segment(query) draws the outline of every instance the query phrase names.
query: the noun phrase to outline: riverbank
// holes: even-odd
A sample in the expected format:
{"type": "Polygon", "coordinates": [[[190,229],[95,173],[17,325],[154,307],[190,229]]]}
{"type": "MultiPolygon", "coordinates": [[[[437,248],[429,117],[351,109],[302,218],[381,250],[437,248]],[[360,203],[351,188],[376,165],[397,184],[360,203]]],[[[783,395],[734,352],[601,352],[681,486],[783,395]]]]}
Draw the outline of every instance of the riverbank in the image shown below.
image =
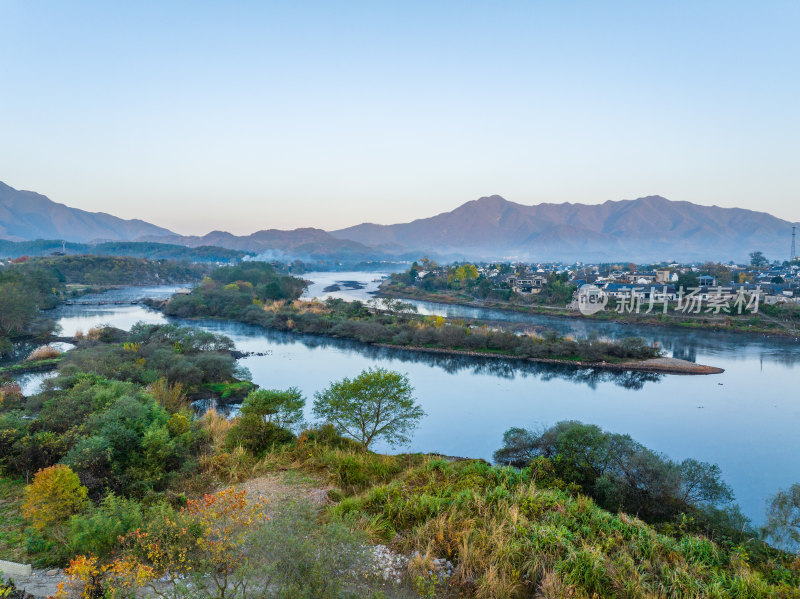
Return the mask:
{"type": "Polygon", "coordinates": [[[19,362],[6,366],[0,368],[0,377],[5,376],[24,374],[38,372],[45,372],[55,370],[61,361],[61,357],[57,357],[40,360],[19,362]]]}
{"type": "Polygon", "coordinates": [[[566,307],[511,303],[497,300],[484,300],[429,292],[407,287],[401,291],[391,287],[391,280],[387,280],[380,284],[376,297],[420,301],[525,314],[551,316],[561,318],[615,323],[623,325],[628,324],[696,330],[711,330],[800,339],[800,329],[785,328],[776,324],[769,326],[763,326],[774,319],[763,314],[739,318],[725,315],[713,316],[702,314],[698,317],[682,313],[678,316],[667,314],[620,314],[614,310],[607,310],[591,315],[586,315],[566,307]]]}

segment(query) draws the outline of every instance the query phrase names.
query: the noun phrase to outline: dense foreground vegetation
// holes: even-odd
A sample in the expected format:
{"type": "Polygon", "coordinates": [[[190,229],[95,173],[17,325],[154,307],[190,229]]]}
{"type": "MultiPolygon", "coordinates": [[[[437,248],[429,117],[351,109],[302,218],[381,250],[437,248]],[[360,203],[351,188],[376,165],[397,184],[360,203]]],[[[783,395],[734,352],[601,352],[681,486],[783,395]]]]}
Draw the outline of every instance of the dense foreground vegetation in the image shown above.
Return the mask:
{"type": "Polygon", "coordinates": [[[182,317],[209,317],[233,319],[279,330],[336,336],[371,343],[388,344],[406,347],[500,354],[520,358],[543,359],[614,363],[652,358],[660,355],[659,351],[646,345],[641,339],[630,338],[619,341],[609,341],[596,338],[578,340],[553,334],[537,335],[518,335],[511,331],[491,328],[482,323],[420,316],[407,304],[388,301],[379,307],[366,305],[359,301],[348,302],[338,299],[330,299],[323,302],[296,302],[303,288],[298,279],[277,274],[268,266],[251,263],[246,266],[218,269],[189,294],[174,297],[163,308],[165,314],[182,317]]]}
{"type": "MultiPolygon", "coordinates": [[[[379,455],[368,450],[375,438],[403,442],[422,416],[407,377],[378,369],[333,383],[315,396],[313,412],[322,419],[310,428],[303,420],[305,398],[295,389],[249,391],[238,417],[228,421],[213,411],[198,416],[188,407],[189,395],[212,385],[238,385],[247,374],[236,369],[228,339],[190,328],[137,325],[130,333],[108,328],[91,331],[60,361],[58,374],[39,395],[26,397],[7,385],[0,408],[0,489],[4,527],[0,540],[2,555],[43,565],[67,565],[75,584],[64,588],[60,596],[131,597],[140,586],[170,597],[389,597],[422,596],[527,597],[800,597],[800,560],[770,547],[725,507],[732,498],[716,467],[688,460],[677,465],[627,438],[578,423],[563,423],[541,434],[512,428],[497,456],[507,466],[421,455],[379,455]],[[328,487],[329,507],[316,511],[305,504],[268,506],[232,486],[264,473],[299,472],[328,487]],[[377,576],[371,552],[365,549],[370,541],[382,541],[411,559],[400,583],[377,576]],[[437,564],[445,558],[455,566],[448,578],[437,564]]],[[[791,523],[780,530],[797,534],[791,523]]]]}
{"type": "MultiPolygon", "coordinates": [[[[102,326],[78,336],[76,349],[56,357],[58,370],[37,395],[25,397],[13,382],[0,379],[0,558],[66,568],[71,580],[57,596],[131,598],[139,591],[167,597],[269,598],[444,597],[514,598],[671,597],[800,598],[800,558],[764,543],[764,538],[789,546],[800,537],[800,485],[779,493],[770,504],[766,529],[754,530],[736,508],[716,466],[691,460],[676,463],[627,437],[572,421],[541,431],[509,429],[492,465],[485,462],[415,454],[381,455],[370,450],[376,440],[403,444],[423,416],[407,376],[377,368],[337,381],[315,394],[311,411],[298,389],[257,389],[235,362],[232,340],[186,326],[137,324],[128,332],[102,326]],[[248,490],[256,477],[291,477],[310,481],[324,496],[324,505],[312,506],[307,499],[267,503],[248,490]],[[236,418],[226,419],[214,411],[194,412],[192,399],[227,395],[243,401],[236,418]],[[370,546],[377,541],[385,544],[408,561],[386,580],[370,546]]],[[[475,326],[423,318],[392,302],[378,310],[350,302],[295,303],[305,282],[280,275],[264,265],[249,263],[212,272],[195,293],[175,298],[166,307],[203,316],[275,321],[267,326],[355,337],[371,329],[435,343],[460,329],[464,339],[479,337],[487,350],[506,351],[496,344],[516,336],[475,326]]],[[[47,299],[48,278],[23,281],[47,299]]],[[[568,344],[571,340],[526,338],[525,343],[568,344]]],[[[36,357],[52,356],[53,349],[39,349],[36,357]]]]}

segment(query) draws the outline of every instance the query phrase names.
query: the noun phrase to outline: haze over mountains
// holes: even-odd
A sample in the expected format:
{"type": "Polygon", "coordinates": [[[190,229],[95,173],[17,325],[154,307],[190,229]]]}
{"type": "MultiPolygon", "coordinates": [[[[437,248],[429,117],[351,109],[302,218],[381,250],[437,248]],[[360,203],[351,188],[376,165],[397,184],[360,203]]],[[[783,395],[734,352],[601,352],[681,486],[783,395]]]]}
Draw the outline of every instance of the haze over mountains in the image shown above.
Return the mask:
{"type": "Polygon", "coordinates": [[[0,182],[0,239],[18,240],[49,239],[83,242],[106,240],[143,241],[178,244],[191,247],[214,246],[259,253],[266,258],[305,259],[374,260],[434,255],[442,258],[586,261],[725,260],[745,260],[750,251],[761,250],[771,259],[788,259],[792,224],[763,212],[671,201],[657,195],[631,200],[609,201],[599,205],[571,204],[542,204],[530,206],[511,202],[495,195],[465,203],[454,210],[431,217],[393,225],[362,224],[331,232],[307,227],[290,231],[267,229],[243,237],[217,230],[202,236],[182,236],[142,220],[125,220],[103,213],[92,213],[58,204],[35,192],[18,191],[0,182]]]}
{"type": "Polygon", "coordinates": [[[191,247],[215,246],[260,254],[263,259],[320,259],[334,256],[346,260],[378,260],[386,254],[355,241],[338,238],[323,230],[314,228],[301,228],[293,230],[282,230],[272,229],[259,231],[247,236],[238,236],[222,231],[214,231],[202,236],[184,236],[173,234],[166,236],[148,235],[138,239],[142,240],[184,245],[191,247]]]}

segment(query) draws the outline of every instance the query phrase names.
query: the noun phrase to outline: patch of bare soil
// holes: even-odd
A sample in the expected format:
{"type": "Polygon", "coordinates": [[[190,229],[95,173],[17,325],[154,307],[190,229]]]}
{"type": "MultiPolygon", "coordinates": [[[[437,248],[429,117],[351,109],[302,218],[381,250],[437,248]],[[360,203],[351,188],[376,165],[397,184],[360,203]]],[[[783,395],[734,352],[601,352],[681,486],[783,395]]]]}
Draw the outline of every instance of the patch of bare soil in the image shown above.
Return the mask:
{"type": "Polygon", "coordinates": [[[680,359],[665,357],[660,357],[634,363],[644,369],[656,372],[664,372],[678,374],[719,374],[725,371],[724,369],[700,364],[680,359]]]}
{"type": "Polygon", "coordinates": [[[267,510],[270,510],[269,506],[279,506],[284,503],[301,502],[308,502],[320,508],[328,502],[328,490],[334,488],[320,479],[307,474],[294,471],[272,473],[258,477],[237,485],[237,489],[245,490],[247,498],[250,502],[261,501],[267,503],[267,510]]]}

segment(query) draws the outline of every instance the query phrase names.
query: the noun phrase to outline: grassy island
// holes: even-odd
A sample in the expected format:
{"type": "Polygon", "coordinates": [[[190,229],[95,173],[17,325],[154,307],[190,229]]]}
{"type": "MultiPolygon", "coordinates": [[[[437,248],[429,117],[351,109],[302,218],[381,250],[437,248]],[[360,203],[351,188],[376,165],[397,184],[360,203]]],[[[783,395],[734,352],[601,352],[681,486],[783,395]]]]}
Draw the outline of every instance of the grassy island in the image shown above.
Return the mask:
{"type": "Polygon", "coordinates": [[[277,330],[324,335],[417,351],[438,352],[534,361],[598,368],[668,372],[705,373],[683,364],[652,362],[661,356],[659,349],[648,346],[640,337],[612,341],[596,338],[576,339],[549,332],[520,334],[496,324],[464,319],[457,320],[417,314],[411,305],[395,301],[386,301],[375,305],[332,299],[324,301],[297,301],[302,289],[298,279],[277,274],[268,265],[253,263],[245,267],[224,267],[217,270],[190,293],[176,296],[160,306],[167,315],[188,318],[226,318],[277,330]]]}

